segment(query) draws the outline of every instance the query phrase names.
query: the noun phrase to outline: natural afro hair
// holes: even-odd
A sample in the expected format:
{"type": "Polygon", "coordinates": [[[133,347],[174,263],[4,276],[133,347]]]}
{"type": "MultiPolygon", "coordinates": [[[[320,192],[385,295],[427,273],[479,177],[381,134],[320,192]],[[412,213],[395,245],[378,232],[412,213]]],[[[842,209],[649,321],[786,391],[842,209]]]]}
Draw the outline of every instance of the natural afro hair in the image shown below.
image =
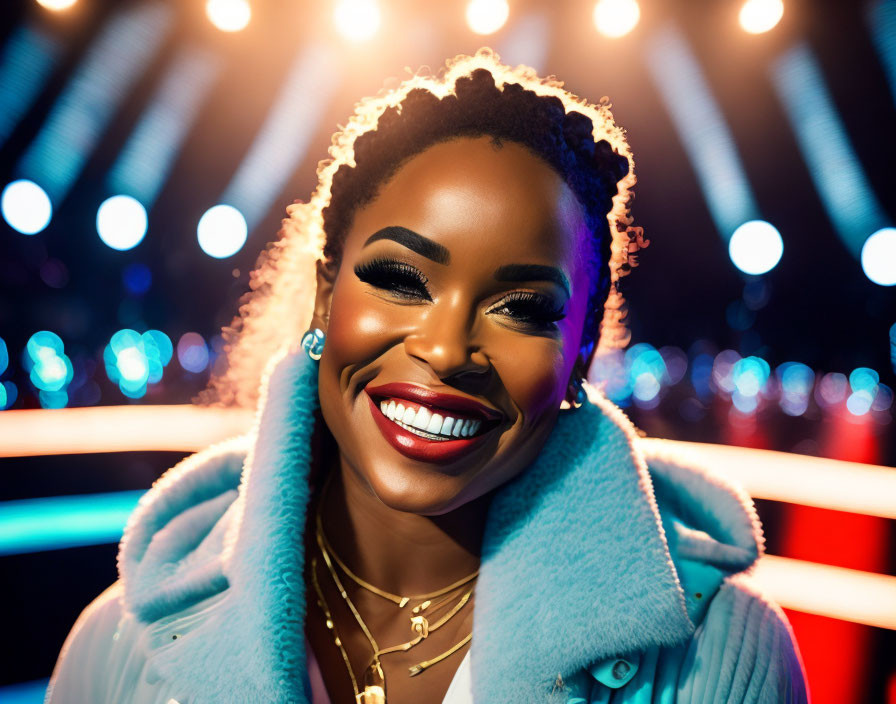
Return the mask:
{"type": "Polygon", "coordinates": [[[618,280],[637,264],[636,251],[645,245],[640,228],[632,227],[628,209],[634,183],[633,160],[623,132],[615,123],[605,99],[595,106],[563,89],[558,80],[539,78],[530,67],[506,67],[492,50],[482,49],[473,56],[460,56],[449,62],[440,76],[414,75],[394,88],[360,101],[346,127],[334,135],[329,160],[319,163],[319,183],[309,203],[290,206],[278,239],[267,246],[250,278],[251,291],[244,297],[238,318],[225,331],[225,364],[217,366],[208,390],[200,397],[203,402],[245,406],[255,405],[265,362],[284,344],[294,344],[301,336],[311,316],[315,291],[314,261],[321,258],[338,264],[356,211],[376,197],[378,191],[410,158],[433,145],[456,138],[490,136],[497,146],[506,140],[523,145],[554,168],[576,196],[583,209],[592,244],[587,256],[593,276],[581,346],[601,352],[625,345],[627,340],[618,280]]]}

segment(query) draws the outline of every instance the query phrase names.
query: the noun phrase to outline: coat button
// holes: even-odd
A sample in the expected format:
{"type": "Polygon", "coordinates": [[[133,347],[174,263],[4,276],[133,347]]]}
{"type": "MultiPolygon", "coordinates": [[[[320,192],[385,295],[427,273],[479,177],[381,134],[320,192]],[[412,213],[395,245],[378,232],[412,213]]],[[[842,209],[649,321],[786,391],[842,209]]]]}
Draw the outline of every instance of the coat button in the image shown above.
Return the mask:
{"type": "Polygon", "coordinates": [[[624,660],[618,660],[613,666],[612,671],[612,675],[615,679],[620,680],[624,679],[632,667],[624,660]]]}

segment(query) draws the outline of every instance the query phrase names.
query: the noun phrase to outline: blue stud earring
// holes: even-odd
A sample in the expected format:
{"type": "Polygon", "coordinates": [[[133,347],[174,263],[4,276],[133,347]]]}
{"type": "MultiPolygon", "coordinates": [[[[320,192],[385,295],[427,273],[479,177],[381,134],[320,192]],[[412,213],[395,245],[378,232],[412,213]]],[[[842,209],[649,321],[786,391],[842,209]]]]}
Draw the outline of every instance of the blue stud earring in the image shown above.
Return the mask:
{"type": "Polygon", "coordinates": [[[572,409],[579,409],[588,399],[587,393],[584,388],[583,381],[585,380],[578,378],[574,381],[576,393],[572,406],[572,409]]]}
{"type": "Polygon", "coordinates": [[[303,335],[300,343],[302,348],[312,360],[316,361],[321,358],[325,340],[325,334],[320,328],[312,328],[303,335]]]}

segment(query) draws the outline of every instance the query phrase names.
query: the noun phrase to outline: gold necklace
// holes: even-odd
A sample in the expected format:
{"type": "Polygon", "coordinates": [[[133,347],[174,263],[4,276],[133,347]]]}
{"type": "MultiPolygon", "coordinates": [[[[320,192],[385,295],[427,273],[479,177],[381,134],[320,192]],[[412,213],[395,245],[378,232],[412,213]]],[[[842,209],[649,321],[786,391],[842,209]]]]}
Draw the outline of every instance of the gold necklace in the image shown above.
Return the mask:
{"type": "MultiPolygon", "coordinates": [[[[319,549],[329,572],[340,593],[369,642],[374,652],[370,663],[365,671],[365,689],[360,692],[346,651],[336,629],[332,614],[317,580],[316,570],[317,562],[316,558],[311,559],[312,583],[318,597],[318,604],[324,613],[327,628],[333,632],[335,643],[340,651],[349,673],[357,704],[385,704],[385,678],[379,658],[383,654],[408,650],[428,636],[429,632],[436,630],[458,613],[472,595],[473,589],[466,592],[448,614],[430,627],[425,617],[420,616],[411,618],[412,628],[418,635],[410,641],[383,649],[379,647],[344,588],[331,561],[331,554],[323,532],[321,513],[324,497],[329,481],[327,481],[318,503],[316,514],[316,537],[319,549]]],[[[434,658],[416,664],[409,668],[409,676],[414,676],[451,655],[472,639],[472,632],[447,650],[434,658]]],[[[397,597],[398,601],[390,598],[402,607],[412,598],[397,597]]],[[[428,600],[414,609],[414,614],[430,605],[432,601],[428,600]]],[[[468,582],[479,573],[452,585],[454,589],[468,582]]],[[[448,592],[446,588],[425,596],[436,596],[448,592]]],[[[390,594],[377,589],[381,596],[390,594]]]]}

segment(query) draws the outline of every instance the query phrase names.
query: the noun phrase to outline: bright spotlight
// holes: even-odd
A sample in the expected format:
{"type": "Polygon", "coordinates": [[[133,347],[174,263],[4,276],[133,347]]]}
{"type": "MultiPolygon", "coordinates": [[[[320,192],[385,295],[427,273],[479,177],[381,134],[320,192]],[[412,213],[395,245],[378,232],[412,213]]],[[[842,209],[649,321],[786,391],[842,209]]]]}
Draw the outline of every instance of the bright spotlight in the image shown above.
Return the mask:
{"type": "Polygon", "coordinates": [[[124,195],[118,195],[109,198],[102,203],[98,211],[96,221],[97,231],[101,240],[111,248],[122,251],[131,249],[141,242],[147,230],[147,212],[141,203],[132,197],[124,195]]]}
{"type": "Polygon", "coordinates": [[[49,197],[41,187],[32,181],[23,179],[10,182],[4,189],[0,198],[0,209],[5,220],[12,228],[25,235],[31,235],[39,233],[48,225],[52,217],[52,207],[49,197]]]}
{"type": "Polygon", "coordinates": [[[251,8],[247,0],[207,0],[206,5],[206,12],[209,19],[219,30],[227,32],[236,32],[245,28],[249,23],[251,16],[251,8]]]}
{"type": "Polygon", "coordinates": [[[333,18],[338,32],[347,39],[354,41],[363,41],[372,38],[379,28],[381,20],[380,8],[375,0],[338,0],[333,12],[333,18]]]}
{"type": "Polygon", "coordinates": [[[782,0],[747,0],[743,5],[739,14],[739,20],[742,28],[748,33],[757,34],[767,32],[776,26],[783,16],[784,8],[782,0]]]}
{"type": "Polygon", "coordinates": [[[38,4],[52,11],[60,11],[68,9],[75,4],[76,0],[37,0],[38,4]]]}
{"type": "Polygon", "coordinates": [[[473,32],[480,35],[489,35],[499,30],[507,21],[509,14],[509,6],[506,0],[470,0],[466,8],[466,18],[468,25],[473,32]]]}
{"type": "Polygon", "coordinates": [[[640,16],[640,9],[636,0],[599,0],[593,10],[593,21],[598,31],[605,36],[611,38],[618,38],[630,32],[638,23],[640,16]]]}
{"type": "Polygon", "coordinates": [[[241,212],[232,206],[223,204],[218,204],[205,212],[198,223],[197,232],[198,241],[202,250],[211,257],[222,259],[232,256],[240,250],[246,241],[248,234],[247,222],[241,212]]]}
{"type": "Polygon", "coordinates": [[[769,223],[761,220],[753,220],[743,224],[736,229],[729,242],[729,255],[732,261],[738,269],[747,274],[758,275],[766,273],[775,267],[780,260],[783,253],[783,241],[777,229],[769,223]]]}
{"type": "Polygon", "coordinates": [[[888,227],[881,229],[874,233],[865,241],[861,253],[861,263],[865,274],[873,282],[879,285],[886,286],[896,285],[896,228],[888,227]]]}

